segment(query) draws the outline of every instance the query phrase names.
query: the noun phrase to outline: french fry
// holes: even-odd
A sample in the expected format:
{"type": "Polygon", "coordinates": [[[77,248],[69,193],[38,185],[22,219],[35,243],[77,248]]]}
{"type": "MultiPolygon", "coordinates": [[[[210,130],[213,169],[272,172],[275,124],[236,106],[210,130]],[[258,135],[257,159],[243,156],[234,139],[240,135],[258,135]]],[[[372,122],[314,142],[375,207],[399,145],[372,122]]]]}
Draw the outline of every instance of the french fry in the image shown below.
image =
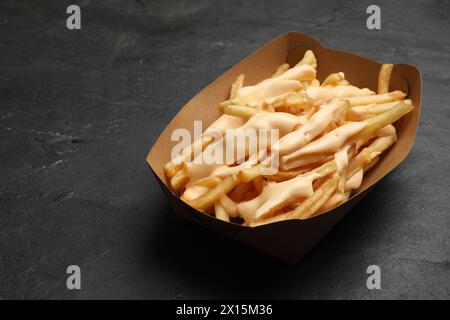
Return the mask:
{"type": "Polygon", "coordinates": [[[313,182],[333,173],[337,168],[335,161],[331,161],[320,167],[299,176],[293,179],[279,183],[274,183],[266,186],[256,202],[248,202],[240,203],[237,207],[238,211],[245,221],[249,223],[255,221],[259,221],[271,217],[277,212],[294,203],[301,201],[312,191],[311,186],[313,182]],[[281,189],[283,191],[280,196],[268,201],[268,197],[273,193],[277,194],[281,189]],[[255,203],[259,203],[261,207],[255,211],[252,207],[255,203]]]}
{"type": "Polygon", "coordinates": [[[294,170],[280,171],[277,172],[279,173],[268,175],[263,175],[267,180],[272,181],[280,182],[292,179],[299,175],[307,172],[317,167],[319,165],[315,164],[314,165],[310,165],[304,166],[294,170]]]}
{"type": "Polygon", "coordinates": [[[313,106],[313,102],[311,98],[301,92],[289,94],[283,97],[280,97],[274,100],[270,105],[277,111],[285,111],[293,114],[298,113],[303,109],[308,109],[313,106]]]}
{"type": "Polygon", "coordinates": [[[197,140],[186,148],[175,158],[165,164],[164,171],[168,178],[172,178],[183,166],[185,161],[193,157],[196,151],[201,151],[203,150],[216,139],[212,136],[204,136],[197,140]]]}
{"type": "Polygon", "coordinates": [[[333,73],[327,76],[327,78],[322,82],[321,86],[334,86],[339,85],[344,79],[345,81],[345,76],[343,72],[339,72],[337,73],[333,73]]]}
{"type": "Polygon", "coordinates": [[[230,100],[233,100],[236,96],[237,91],[243,87],[244,79],[245,78],[244,74],[240,74],[237,78],[233,83],[231,87],[230,94],[230,100]]]}
{"type": "Polygon", "coordinates": [[[166,175],[168,178],[172,178],[183,166],[183,162],[178,163],[176,164],[172,161],[168,161],[164,166],[164,171],[166,175]]]}
{"type": "Polygon", "coordinates": [[[287,212],[283,213],[277,214],[269,218],[264,219],[260,221],[254,222],[249,223],[248,226],[253,227],[269,224],[281,221],[288,220],[290,212],[287,212]]]}
{"type": "Polygon", "coordinates": [[[280,166],[282,170],[290,170],[304,166],[316,163],[321,163],[330,160],[333,156],[325,154],[309,154],[311,155],[306,155],[298,158],[290,160],[291,159],[284,161],[285,157],[282,157],[281,165],[280,166]]]}
{"type": "Polygon", "coordinates": [[[199,197],[193,200],[188,203],[190,205],[194,208],[200,211],[204,211],[212,207],[219,199],[223,194],[227,194],[229,192],[239,183],[239,179],[235,176],[230,176],[226,178],[212,189],[207,192],[199,197]]]}
{"type": "Polygon", "coordinates": [[[336,172],[337,168],[337,166],[336,161],[332,160],[331,160],[316,168],[305,174],[310,174],[314,175],[318,178],[322,178],[336,172]]]}
{"type": "Polygon", "coordinates": [[[290,68],[289,64],[288,63],[284,63],[280,65],[275,72],[271,77],[273,78],[278,76],[282,74],[290,68]]]}
{"type": "Polygon", "coordinates": [[[365,173],[375,166],[378,162],[379,162],[380,158],[378,155],[377,157],[373,158],[370,162],[363,167],[363,172],[365,173]]]}
{"type": "Polygon", "coordinates": [[[296,65],[301,65],[308,64],[315,68],[317,68],[317,61],[313,52],[314,51],[308,50],[307,50],[304,55],[304,56],[300,62],[296,65]]]}
{"type": "Polygon", "coordinates": [[[198,180],[194,182],[194,185],[197,186],[209,188],[213,188],[223,180],[217,176],[209,176],[198,180]]]}
{"type": "Polygon", "coordinates": [[[389,124],[394,123],[405,115],[413,110],[412,104],[408,104],[401,102],[396,105],[396,106],[389,110],[383,113],[365,120],[363,121],[367,123],[367,126],[358,134],[354,137],[354,141],[357,141],[357,148],[365,144],[369,139],[375,135],[376,131],[384,127],[389,124]]]}
{"type": "Polygon", "coordinates": [[[170,180],[171,189],[178,193],[179,192],[180,192],[183,187],[184,189],[184,187],[189,180],[189,178],[184,171],[185,170],[179,170],[170,180]]]}
{"type": "Polygon", "coordinates": [[[389,90],[389,84],[392,71],[393,67],[393,64],[383,64],[380,69],[378,80],[378,91],[377,89],[378,94],[383,94],[388,92],[389,90]]]}
{"type": "Polygon", "coordinates": [[[215,203],[214,205],[214,209],[216,218],[221,220],[224,221],[229,222],[230,220],[230,219],[224,208],[218,203],[215,203]]]}
{"type": "Polygon", "coordinates": [[[261,175],[261,172],[264,167],[264,165],[260,163],[248,169],[241,171],[238,176],[240,181],[244,183],[246,183],[250,182],[261,175]]]}
{"type": "Polygon", "coordinates": [[[342,193],[346,192],[345,191],[346,177],[346,172],[344,171],[342,172],[340,172],[340,174],[337,188],[337,192],[342,193]]]}
{"type": "Polygon", "coordinates": [[[232,105],[235,104],[233,101],[229,99],[230,100],[226,100],[220,103],[219,106],[219,110],[223,110],[223,107],[228,105],[232,105]]]}
{"type": "Polygon", "coordinates": [[[295,209],[286,217],[289,219],[306,219],[312,217],[336,190],[338,184],[339,176],[335,175],[326,181],[315,191],[313,195],[305,200],[295,209]]]}
{"type": "Polygon", "coordinates": [[[345,193],[343,193],[335,192],[322,206],[318,211],[318,212],[323,213],[336,207],[347,201],[348,197],[349,196],[345,193]]]}
{"type": "Polygon", "coordinates": [[[369,146],[365,148],[355,156],[349,164],[346,173],[347,177],[351,177],[358,171],[368,164],[375,158],[395,143],[396,139],[396,136],[389,136],[385,137],[380,137],[374,140],[369,146]]]}
{"type": "Polygon", "coordinates": [[[292,93],[294,94],[290,94],[285,97],[283,102],[283,106],[289,107],[294,106],[307,106],[311,105],[311,102],[307,96],[301,93],[292,93]]]}
{"type": "MultiPolygon", "coordinates": [[[[349,110],[347,118],[351,121],[361,121],[374,116],[378,115],[387,111],[391,109],[397,105],[400,101],[395,101],[391,102],[377,104],[373,104],[353,107],[349,110]]],[[[407,104],[412,105],[412,101],[407,99],[400,102],[407,104]]]]}
{"type": "Polygon", "coordinates": [[[348,113],[351,109],[351,107],[347,100],[341,100],[342,102],[340,105],[341,107],[337,109],[338,110],[334,113],[332,123],[333,123],[338,126],[339,126],[343,125],[346,120],[348,120],[347,117],[348,113]]]}
{"type": "Polygon", "coordinates": [[[241,117],[245,119],[248,119],[255,114],[261,112],[267,112],[266,110],[253,108],[251,107],[236,105],[226,105],[222,107],[220,107],[221,111],[226,114],[241,117]]]}
{"type": "Polygon", "coordinates": [[[225,194],[222,194],[219,199],[219,202],[220,204],[224,209],[227,214],[228,215],[232,217],[236,217],[238,216],[236,207],[236,203],[225,194]]]}
{"type": "Polygon", "coordinates": [[[406,96],[406,94],[398,90],[395,91],[376,95],[358,96],[350,97],[346,98],[352,106],[357,106],[373,104],[387,103],[388,102],[400,100],[404,99],[406,96]]]}
{"type": "Polygon", "coordinates": [[[320,81],[317,79],[313,79],[312,81],[311,79],[309,86],[312,87],[319,87],[320,85],[320,81]]]}

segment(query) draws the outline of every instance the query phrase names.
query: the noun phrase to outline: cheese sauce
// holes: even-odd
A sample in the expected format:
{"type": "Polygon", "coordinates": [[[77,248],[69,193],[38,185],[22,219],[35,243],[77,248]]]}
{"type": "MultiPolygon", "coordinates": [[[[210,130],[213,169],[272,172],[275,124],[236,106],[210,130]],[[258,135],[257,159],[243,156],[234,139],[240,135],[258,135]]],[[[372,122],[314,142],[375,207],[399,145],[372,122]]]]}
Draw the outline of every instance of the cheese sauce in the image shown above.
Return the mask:
{"type": "MultiPolygon", "coordinates": [[[[214,163],[210,164],[204,163],[204,156],[207,154],[221,154],[225,157],[226,135],[224,137],[207,146],[203,152],[197,157],[203,157],[198,159],[198,163],[195,161],[186,163],[186,173],[189,178],[183,198],[189,201],[195,199],[194,196],[198,196],[207,191],[207,188],[199,187],[194,185],[195,181],[210,176],[213,172],[217,175],[224,175],[228,172],[239,172],[240,167],[229,167],[224,165],[226,159],[219,159],[214,163]]],[[[272,113],[258,113],[254,115],[243,125],[238,128],[244,130],[253,129],[278,129],[281,136],[293,130],[299,124],[298,117],[292,114],[280,112],[272,113]]],[[[245,154],[245,150],[239,150],[233,153],[233,157],[240,154],[245,154]]],[[[235,144],[236,148],[245,148],[247,144],[243,143],[241,144],[235,144]]],[[[224,121],[230,120],[234,122],[234,119],[225,119],[224,121]]],[[[268,139],[268,145],[270,145],[270,139],[268,139]]],[[[239,159],[233,159],[237,161],[239,159]]]]}
{"type": "Polygon", "coordinates": [[[344,147],[335,154],[335,160],[337,168],[336,172],[340,174],[348,165],[348,150],[350,147],[350,145],[348,145],[344,147]]]}
{"type": "Polygon", "coordinates": [[[364,122],[352,122],[341,126],[329,132],[323,136],[315,140],[298,150],[293,153],[286,155],[282,157],[282,161],[286,162],[291,159],[299,157],[303,155],[308,154],[325,153],[323,154],[334,152],[340,149],[344,142],[350,137],[362,131],[368,124],[364,122]]]}
{"type": "Polygon", "coordinates": [[[313,99],[315,105],[317,106],[330,101],[334,99],[350,97],[357,96],[362,96],[374,94],[376,93],[366,88],[361,89],[354,86],[348,85],[346,86],[324,87],[309,87],[305,90],[305,94],[309,96],[309,97],[313,99]]]}
{"type": "Polygon", "coordinates": [[[264,188],[262,193],[258,196],[250,201],[242,202],[237,205],[237,209],[239,213],[247,223],[251,223],[261,219],[268,215],[268,214],[277,210],[281,204],[284,208],[286,201],[294,201],[306,197],[310,197],[313,193],[312,181],[313,182],[316,175],[312,174],[308,176],[298,176],[295,178],[279,183],[268,183],[264,188]]]}
{"type": "Polygon", "coordinates": [[[226,114],[223,114],[206,129],[204,133],[206,135],[211,133],[213,134],[218,131],[223,135],[225,133],[226,129],[232,129],[237,128],[243,125],[244,125],[245,121],[246,120],[241,117],[239,117],[226,114]]]}
{"type": "Polygon", "coordinates": [[[309,65],[301,65],[290,69],[277,77],[266,79],[255,85],[243,87],[237,91],[236,96],[232,101],[238,104],[248,105],[254,107],[261,107],[265,100],[271,98],[281,96],[294,91],[297,91],[303,88],[301,81],[314,79],[316,75],[315,69],[309,65]]]}
{"type": "Polygon", "coordinates": [[[333,118],[334,113],[346,102],[341,101],[336,101],[322,105],[318,111],[297,130],[290,133],[279,140],[279,151],[280,155],[284,155],[299,149],[319,135],[329,125],[333,118]]]}
{"type": "Polygon", "coordinates": [[[348,191],[359,188],[362,182],[363,178],[363,169],[360,169],[351,177],[347,180],[345,186],[345,190],[348,191]]]}

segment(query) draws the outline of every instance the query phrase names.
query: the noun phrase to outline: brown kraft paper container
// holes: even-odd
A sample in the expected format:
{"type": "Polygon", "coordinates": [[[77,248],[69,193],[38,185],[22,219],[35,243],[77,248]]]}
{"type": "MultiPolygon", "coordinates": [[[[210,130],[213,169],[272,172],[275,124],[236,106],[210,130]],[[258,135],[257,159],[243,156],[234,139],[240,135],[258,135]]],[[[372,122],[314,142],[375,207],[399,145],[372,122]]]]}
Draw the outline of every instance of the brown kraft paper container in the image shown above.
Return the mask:
{"type": "Polygon", "coordinates": [[[153,146],[147,157],[147,161],[177,216],[194,222],[272,255],[288,263],[295,263],[304,255],[343,217],[365,196],[370,188],[391,171],[406,157],[412,148],[419,121],[421,97],[421,79],[419,70],[415,66],[403,64],[395,64],[391,78],[389,91],[400,90],[408,94],[408,98],[413,101],[414,111],[406,115],[395,124],[398,136],[398,142],[383,155],[378,164],[365,174],[362,185],[347,202],[336,208],[318,216],[305,220],[288,220],[252,228],[224,222],[190,207],[178,198],[170,189],[163,171],[164,164],[169,161],[172,148],[177,142],[171,142],[171,133],[178,128],[186,128],[192,132],[194,120],[203,120],[203,131],[220,115],[218,104],[228,98],[231,85],[239,74],[245,74],[245,85],[254,84],[270,76],[280,64],[287,62],[292,66],[302,58],[306,50],[312,49],[318,61],[317,77],[321,82],[330,73],[342,71],[351,84],[376,91],[379,71],[381,64],[372,60],[347,52],[325,48],[315,39],[298,32],[289,32],[270,42],[244,59],[207,86],[183,106],[162,133],[153,146]]]}

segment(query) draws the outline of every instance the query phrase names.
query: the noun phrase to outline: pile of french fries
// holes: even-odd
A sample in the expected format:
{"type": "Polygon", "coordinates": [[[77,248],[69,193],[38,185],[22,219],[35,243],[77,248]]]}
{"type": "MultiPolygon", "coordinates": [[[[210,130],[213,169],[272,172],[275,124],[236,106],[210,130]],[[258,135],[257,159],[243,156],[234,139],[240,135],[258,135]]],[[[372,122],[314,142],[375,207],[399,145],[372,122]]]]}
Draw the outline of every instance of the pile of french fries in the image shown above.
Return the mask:
{"type": "MultiPolygon", "coordinates": [[[[406,99],[406,94],[400,91],[389,92],[389,85],[393,64],[385,64],[380,68],[377,92],[353,86],[345,77],[343,72],[329,74],[321,84],[316,77],[317,62],[313,52],[308,50],[301,61],[292,68],[286,63],[278,67],[272,77],[252,86],[244,86],[244,75],[240,75],[232,85],[229,99],[220,104],[219,109],[240,127],[269,124],[270,128],[283,128],[277,148],[280,161],[279,172],[267,175],[263,169],[266,164],[256,161],[239,164],[227,164],[225,170],[200,170],[204,175],[193,174],[199,170],[189,162],[194,156],[194,149],[203,151],[223,137],[203,136],[182,151],[177,159],[172,159],[163,168],[173,191],[180,195],[181,199],[197,210],[210,214],[221,220],[241,224],[252,227],[289,219],[307,219],[328,211],[346,202],[354,190],[358,189],[365,173],[379,161],[380,155],[394,144],[397,139],[394,123],[413,109],[411,100],[406,99]],[[279,120],[271,122],[272,117],[279,120]]],[[[272,153],[273,144],[267,152],[272,153]]],[[[248,159],[256,156],[248,154],[248,159]]]]}

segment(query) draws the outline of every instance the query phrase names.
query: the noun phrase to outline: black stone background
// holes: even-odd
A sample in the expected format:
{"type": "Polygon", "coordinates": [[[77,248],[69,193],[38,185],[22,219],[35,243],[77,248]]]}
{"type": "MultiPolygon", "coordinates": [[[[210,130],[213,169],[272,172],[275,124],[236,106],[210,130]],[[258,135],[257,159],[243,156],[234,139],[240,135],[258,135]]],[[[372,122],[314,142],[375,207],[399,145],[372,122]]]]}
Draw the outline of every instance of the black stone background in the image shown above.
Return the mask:
{"type": "Polygon", "coordinates": [[[449,208],[449,166],[450,1],[377,1],[382,13],[382,30],[366,29],[366,9],[373,1],[213,1],[207,0],[183,1],[91,1],[87,0],[47,1],[0,1],[0,298],[63,298],[67,299],[94,298],[364,298],[450,298],[449,208]],[[188,99],[241,59],[273,38],[293,29],[315,37],[328,47],[343,49],[384,62],[416,64],[423,74],[423,111],[414,149],[405,162],[386,178],[327,236],[298,265],[286,265],[270,257],[174,217],[144,160],[148,150],[171,118],[188,99]],[[82,30],[69,32],[65,25],[68,4],[79,4],[82,11],[82,30]],[[67,291],[65,269],[70,264],[80,265],[82,274],[82,290],[67,291]],[[366,289],[366,267],[372,264],[380,265],[382,273],[382,290],[366,289]]]}

